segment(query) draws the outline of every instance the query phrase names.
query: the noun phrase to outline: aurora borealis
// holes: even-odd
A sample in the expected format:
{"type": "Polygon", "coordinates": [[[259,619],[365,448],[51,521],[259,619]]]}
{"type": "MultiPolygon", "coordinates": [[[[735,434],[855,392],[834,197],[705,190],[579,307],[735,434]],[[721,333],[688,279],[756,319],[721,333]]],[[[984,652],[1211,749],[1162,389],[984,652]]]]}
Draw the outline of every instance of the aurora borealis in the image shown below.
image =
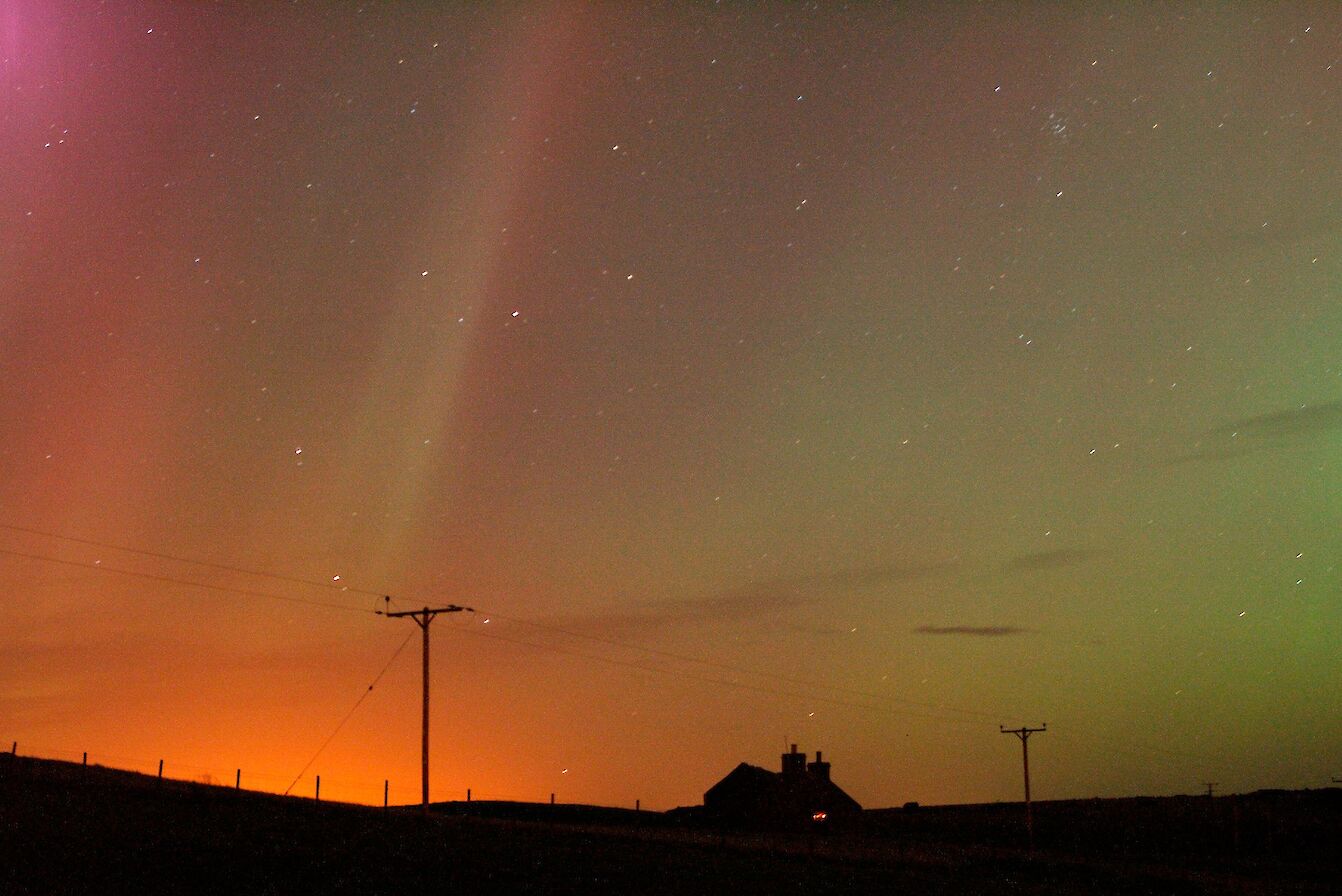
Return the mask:
{"type": "Polygon", "coordinates": [[[865,806],[1018,799],[1020,749],[997,726],[1048,723],[1030,745],[1036,799],[1325,785],[1342,771],[1338,534],[1342,520],[1342,11],[1334,4],[381,4],[8,1],[0,12],[4,58],[0,185],[0,574],[8,614],[0,636],[0,740],[35,753],[216,778],[281,791],[349,715],[312,767],[331,799],[418,798],[419,667],[414,625],[372,614],[386,593],[400,610],[453,602],[477,608],[434,623],[434,796],[689,805],[740,760],[773,767],[786,742],[827,753],[837,781],[865,806]]]}

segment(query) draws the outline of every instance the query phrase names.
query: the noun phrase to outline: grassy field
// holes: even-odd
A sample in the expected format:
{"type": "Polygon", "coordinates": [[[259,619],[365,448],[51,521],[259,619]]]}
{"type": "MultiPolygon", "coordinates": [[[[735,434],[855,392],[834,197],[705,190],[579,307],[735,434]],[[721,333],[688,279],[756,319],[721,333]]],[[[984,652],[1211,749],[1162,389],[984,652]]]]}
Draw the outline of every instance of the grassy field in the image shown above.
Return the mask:
{"type": "MultiPolygon", "coordinates": [[[[512,804],[448,805],[428,819],[413,811],[318,803],[61,762],[0,755],[0,893],[708,893],[1065,894],[1342,893],[1339,861],[1304,849],[1248,847],[1247,839],[1262,834],[1240,811],[1240,848],[1227,850],[1151,836],[1130,841],[1086,845],[1076,821],[1063,825],[1073,841],[1030,853],[1012,844],[1018,833],[1005,806],[872,812],[859,829],[822,835],[727,831],[674,822],[668,815],[512,804]]],[[[1152,806],[1125,800],[1041,805],[1040,833],[1066,820],[1065,807],[1091,816],[1091,831],[1122,831],[1152,806]]],[[[1272,821],[1285,835],[1337,843],[1337,815],[1298,806],[1278,810],[1272,821]]],[[[1188,829],[1192,822],[1170,808],[1175,829],[1188,829]]]]}

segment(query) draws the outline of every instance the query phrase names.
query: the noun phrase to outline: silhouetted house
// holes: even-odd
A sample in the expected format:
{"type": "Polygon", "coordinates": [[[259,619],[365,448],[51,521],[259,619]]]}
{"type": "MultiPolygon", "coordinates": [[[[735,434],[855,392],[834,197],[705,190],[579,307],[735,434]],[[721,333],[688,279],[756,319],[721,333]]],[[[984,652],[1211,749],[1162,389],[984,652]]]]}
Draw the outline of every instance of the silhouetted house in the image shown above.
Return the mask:
{"type": "Polygon", "coordinates": [[[841,820],[861,813],[861,806],[830,779],[830,763],[823,761],[821,753],[817,751],[815,762],[807,763],[806,754],[797,752],[797,746],[793,744],[789,753],[782,754],[782,772],[773,772],[743,762],[704,794],[704,808],[709,815],[724,822],[766,826],[788,826],[841,820]]]}

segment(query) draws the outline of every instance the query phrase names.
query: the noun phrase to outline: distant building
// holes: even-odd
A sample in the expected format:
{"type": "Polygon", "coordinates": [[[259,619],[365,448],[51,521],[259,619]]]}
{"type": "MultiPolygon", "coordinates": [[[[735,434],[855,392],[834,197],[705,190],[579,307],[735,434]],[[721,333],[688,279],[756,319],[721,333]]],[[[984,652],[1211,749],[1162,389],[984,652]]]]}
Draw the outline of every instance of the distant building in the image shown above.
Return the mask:
{"type": "Polygon", "coordinates": [[[797,752],[797,746],[793,744],[789,753],[782,754],[782,772],[773,772],[743,762],[704,793],[704,808],[710,816],[726,822],[765,826],[791,826],[836,821],[861,813],[861,806],[830,779],[830,763],[822,761],[822,754],[817,750],[815,761],[808,764],[806,754],[797,752]]]}

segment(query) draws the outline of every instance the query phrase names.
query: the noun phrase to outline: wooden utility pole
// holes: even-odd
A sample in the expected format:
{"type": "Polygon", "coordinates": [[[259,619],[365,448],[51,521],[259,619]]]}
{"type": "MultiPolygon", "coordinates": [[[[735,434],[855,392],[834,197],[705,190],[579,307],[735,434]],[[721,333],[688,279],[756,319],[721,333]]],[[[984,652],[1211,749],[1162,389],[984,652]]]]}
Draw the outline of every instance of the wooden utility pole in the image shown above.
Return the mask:
{"type": "Polygon", "coordinates": [[[1220,782],[1202,782],[1205,787],[1207,788],[1206,795],[1210,800],[1214,795],[1214,787],[1220,782]]]}
{"type": "Polygon", "coordinates": [[[384,612],[388,618],[410,617],[422,628],[422,811],[427,815],[429,807],[429,703],[430,688],[429,667],[430,648],[429,627],[434,618],[439,614],[467,611],[474,612],[470,608],[451,604],[444,607],[436,608],[425,607],[417,611],[384,612]]]}
{"type": "Polygon", "coordinates": [[[1028,839],[1030,851],[1034,851],[1034,840],[1028,758],[1028,739],[1031,734],[1046,731],[1046,724],[1042,724],[1039,728],[1022,727],[1017,729],[1005,729],[1004,726],[999,726],[1001,733],[1014,735],[1018,737],[1022,744],[1024,779],[1024,790],[1028,839]]]}

